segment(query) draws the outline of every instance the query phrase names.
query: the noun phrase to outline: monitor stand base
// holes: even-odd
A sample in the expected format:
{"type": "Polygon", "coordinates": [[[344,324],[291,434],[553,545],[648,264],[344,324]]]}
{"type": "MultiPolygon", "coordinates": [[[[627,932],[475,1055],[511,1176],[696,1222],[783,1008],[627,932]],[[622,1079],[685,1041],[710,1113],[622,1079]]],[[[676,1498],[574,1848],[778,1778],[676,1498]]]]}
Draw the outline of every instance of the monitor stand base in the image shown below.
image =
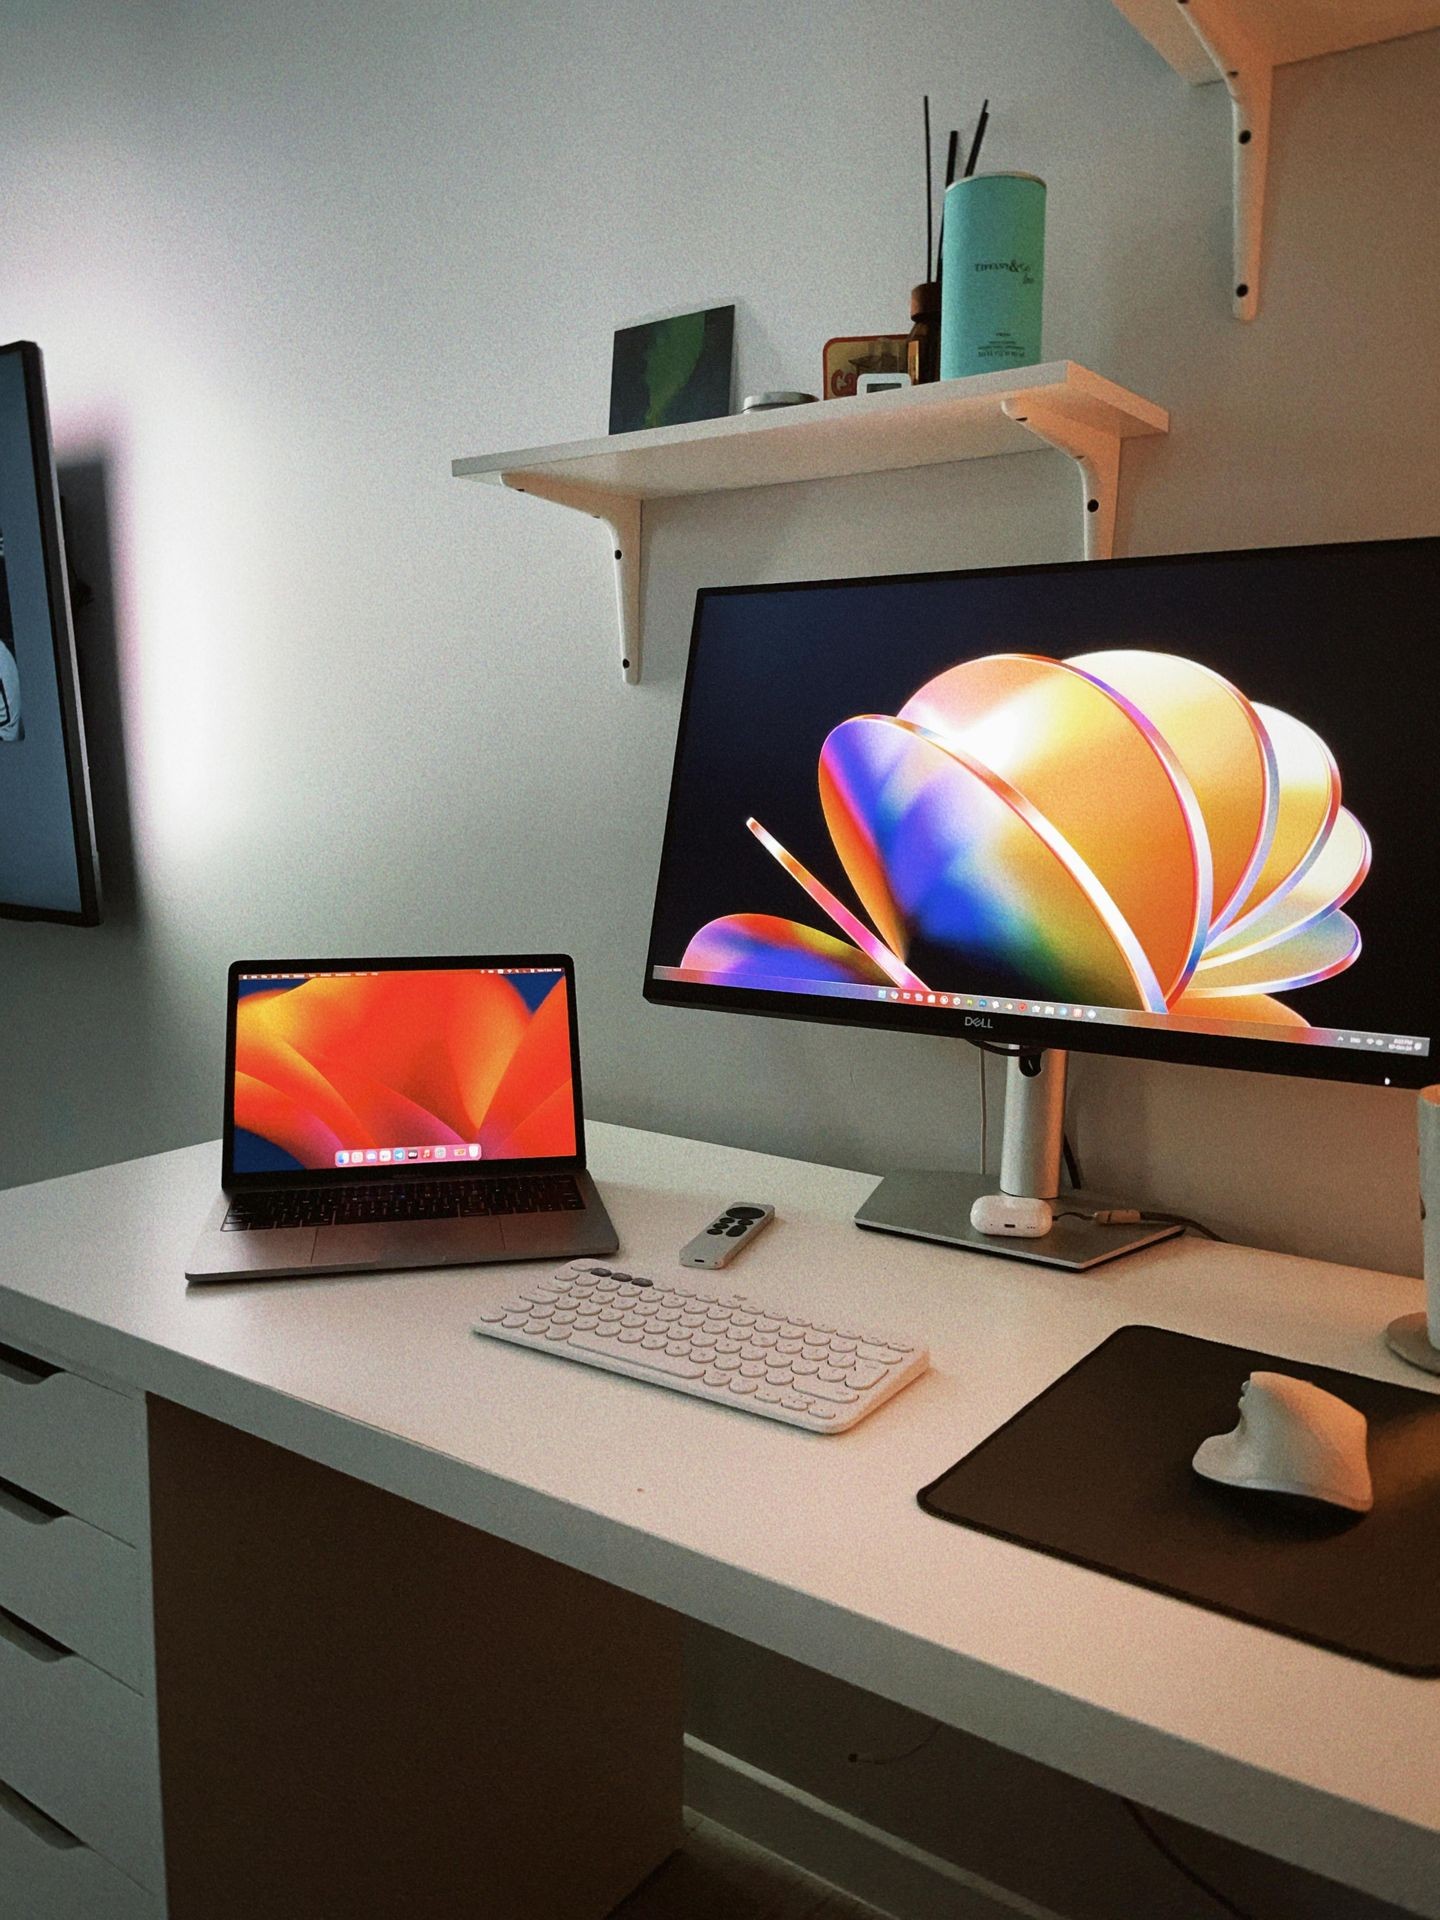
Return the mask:
{"type": "MultiPolygon", "coordinates": [[[[1050,1233],[1033,1239],[979,1234],[969,1223],[973,1200],[998,1190],[995,1178],[962,1172],[905,1170],[887,1175],[854,1215],[858,1227],[943,1243],[954,1247],[1076,1271],[1089,1269],[1184,1231],[1173,1223],[1139,1223],[1104,1225],[1085,1219],[1057,1217],[1050,1233]]],[[[1061,1193],[1053,1203],[1058,1214],[1069,1208],[1090,1212],[1121,1203],[1085,1190],[1061,1193]]]]}
{"type": "Polygon", "coordinates": [[[1440,1349],[1430,1343],[1427,1316],[1423,1311],[1398,1318],[1390,1323],[1386,1331],[1387,1342],[1392,1351],[1411,1364],[1434,1374],[1440,1374],[1440,1349]]]}

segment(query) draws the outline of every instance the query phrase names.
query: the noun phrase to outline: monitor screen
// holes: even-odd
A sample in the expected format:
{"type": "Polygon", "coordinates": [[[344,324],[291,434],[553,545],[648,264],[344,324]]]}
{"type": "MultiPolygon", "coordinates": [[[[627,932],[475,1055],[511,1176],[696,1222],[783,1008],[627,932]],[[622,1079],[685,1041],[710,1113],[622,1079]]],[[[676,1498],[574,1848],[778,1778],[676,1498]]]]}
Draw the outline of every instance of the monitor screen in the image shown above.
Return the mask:
{"type": "Polygon", "coordinates": [[[0,914],[92,924],[99,920],[98,887],[80,702],[41,357],[31,342],[0,346],[0,914]]]}
{"type": "Polygon", "coordinates": [[[578,1080],[569,964],[543,960],[505,963],[240,963],[231,970],[226,1171],[240,1176],[299,1172],[382,1176],[476,1171],[495,1162],[572,1161],[578,1152],[578,1080]]]}
{"type": "Polygon", "coordinates": [[[1435,1079],[1437,817],[1426,783],[1440,743],[1440,540],[1426,539],[709,591],[699,595],[647,965],[646,997],[661,1001],[1406,1085],[1435,1079]]]}

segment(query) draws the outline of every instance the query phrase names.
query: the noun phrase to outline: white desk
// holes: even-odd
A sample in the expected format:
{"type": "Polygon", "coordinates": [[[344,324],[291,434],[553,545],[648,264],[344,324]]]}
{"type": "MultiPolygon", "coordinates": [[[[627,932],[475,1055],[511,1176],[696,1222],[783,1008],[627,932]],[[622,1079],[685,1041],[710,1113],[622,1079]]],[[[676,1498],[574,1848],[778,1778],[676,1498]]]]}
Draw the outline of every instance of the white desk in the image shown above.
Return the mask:
{"type": "Polygon", "coordinates": [[[1420,1302],[1416,1281],[1183,1239],[1079,1277],[858,1232],[849,1219],[874,1177],[596,1124],[590,1154],[631,1263],[659,1273],[718,1201],[744,1194],[774,1201],[780,1216],[730,1278],[768,1300],[928,1335],[936,1370],[848,1436],[821,1437],[469,1336],[474,1305],[514,1286],[514,1268],[185,1290],[181,1265],[217,1179],[218,1149],[207,1145],[0,1194],[0,1318],[9,1339],[172,1401],[1103,1786],[1433,1917],[1440,1909],[1440,1683],[1401,1678],[923,1515],[914,1493],[1122,1323],[1149,1322],[1422,1386],[1383,1346],[1379,1329],[1420,1302]]]}

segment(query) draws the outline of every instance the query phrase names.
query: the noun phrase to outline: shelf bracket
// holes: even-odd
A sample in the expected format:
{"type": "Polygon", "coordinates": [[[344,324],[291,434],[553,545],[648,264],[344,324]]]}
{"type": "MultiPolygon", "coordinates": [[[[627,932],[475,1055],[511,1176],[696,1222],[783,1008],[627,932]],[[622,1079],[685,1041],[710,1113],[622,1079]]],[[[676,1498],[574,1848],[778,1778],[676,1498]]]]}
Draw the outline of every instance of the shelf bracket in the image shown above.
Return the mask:
{"type": "Polygon", "coordinates": [[[637,497],[570,483],[545,474],[507,471],[500,476],[505,486],[576,510],[601,520],[609,529],[613,553],[622,676],[627,684],[638,684],[641,678],[642,636],[640,593],[643,501],[637,497]]]}
{"type": "Polygon", "coordinates": [[[1085,559],[1110,558],[1114,548],[1121,442],[1119,436],[1077,420],[1047,404],[1035,394],[1013,396],[1002,401],[1002,412],[1052,447],[1076,460],[1084,489],[1083,548],[1085,559]]]}
{"type": "Polygon", "coordinates": [[[1237,319],[1252,321],[1258,310],[1273,84],[1273,63],[1246,34],[1235,17],[1232,0],[1175,0],[1176,6],[1225,83],[1232,109],[1233,213],[1232,309],[1237,319]]]}

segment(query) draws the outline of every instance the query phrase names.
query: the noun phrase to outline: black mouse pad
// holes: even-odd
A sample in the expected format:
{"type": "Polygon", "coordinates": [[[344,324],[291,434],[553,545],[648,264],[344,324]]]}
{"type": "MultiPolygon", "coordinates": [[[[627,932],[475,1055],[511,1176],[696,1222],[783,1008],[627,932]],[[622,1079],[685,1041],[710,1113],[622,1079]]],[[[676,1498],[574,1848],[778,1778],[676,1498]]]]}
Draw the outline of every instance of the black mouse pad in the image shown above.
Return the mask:
{"type": "Polygon", "coordinates": [[[1146,1326],[1122,1327],[917,1496],[928,1513],[1392,1670],[1433,1678],[1440,1669],[1440,1395],[1146,1326]],[[1367,1415],[1375,1506],[1366,1516],[1276,1495],[1226,1488],[1195,1473],[1190,1461],[1203,1438],[1235,1428],[1240,1387],[1254,1369],[1290,1374],[1336,1394],[1367,1415]]]}

